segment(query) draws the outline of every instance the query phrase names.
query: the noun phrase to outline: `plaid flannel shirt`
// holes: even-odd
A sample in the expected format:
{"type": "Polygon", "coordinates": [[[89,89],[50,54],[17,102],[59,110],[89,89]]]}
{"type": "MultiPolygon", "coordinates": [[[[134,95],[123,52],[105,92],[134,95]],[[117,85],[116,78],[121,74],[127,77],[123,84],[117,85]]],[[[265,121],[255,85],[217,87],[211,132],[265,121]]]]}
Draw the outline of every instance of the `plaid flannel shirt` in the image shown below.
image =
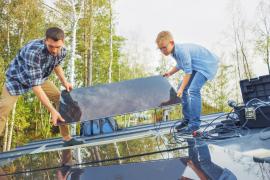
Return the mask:
{"type": "Polygon", "coordinates": [[[9,67],[6,73],[6,80],[5,84],[7,89],[11,95],[20,95],[30,90],[33,86],[37,86],[42,84],[48,77],[52,72],[54,68],[60,64],[64,59],[66,55],[66,49],[64,48],[61,49],[61,53],[57,56],[53,56],[49,53],[45,44],[43,40],[40,39],[31,41],[22,48],[20,50],[9,66],[9,67]]]}

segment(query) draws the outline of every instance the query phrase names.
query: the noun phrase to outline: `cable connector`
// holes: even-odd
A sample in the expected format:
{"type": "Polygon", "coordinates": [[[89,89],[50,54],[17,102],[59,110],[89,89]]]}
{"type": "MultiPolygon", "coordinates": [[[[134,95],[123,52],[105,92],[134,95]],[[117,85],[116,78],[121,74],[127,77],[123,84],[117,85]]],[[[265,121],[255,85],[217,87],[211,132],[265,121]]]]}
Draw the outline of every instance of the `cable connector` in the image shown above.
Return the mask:
{"type": "Polygon", "coordinates": [[[248,107],[246,108],[245,109],[245,118],[248,120],[256,120],[256,112],[254,107],[248,107]]]}
{"type": "Polygon", "coordinates": [[[205,137],[208,133],[207,132],[195,131],[192,133],[193,137],[205,137]]]}

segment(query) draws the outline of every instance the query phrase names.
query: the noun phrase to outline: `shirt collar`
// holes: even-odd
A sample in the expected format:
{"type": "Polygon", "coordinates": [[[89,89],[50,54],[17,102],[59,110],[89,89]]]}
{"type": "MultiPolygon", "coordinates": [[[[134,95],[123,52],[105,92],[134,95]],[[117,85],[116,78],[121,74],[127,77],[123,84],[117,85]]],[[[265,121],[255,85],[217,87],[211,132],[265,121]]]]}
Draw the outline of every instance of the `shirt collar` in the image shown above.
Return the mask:
{"type": "Polygon", "coordinates": [[[176,48],[175,45],[176,47],[175,43],[171,53],[174,58],[175,56],[176,51],[175,53],[176,49],[175,51],[176,48]]]}
{"type": "Polygon", "coordinates": [[[45,43],[45,39],[43,40],[43,44],[44,48],[43,46],[44,53],[46,53],[46,55],[50,55],[50,54],[45,43]]]}

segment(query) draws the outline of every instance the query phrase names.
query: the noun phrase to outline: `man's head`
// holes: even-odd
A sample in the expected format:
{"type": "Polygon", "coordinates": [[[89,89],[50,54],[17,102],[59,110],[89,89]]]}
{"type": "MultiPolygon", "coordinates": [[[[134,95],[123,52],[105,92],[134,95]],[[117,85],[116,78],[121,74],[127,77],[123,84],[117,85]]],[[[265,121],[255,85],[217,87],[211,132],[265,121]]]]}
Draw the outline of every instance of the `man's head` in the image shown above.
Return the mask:
{"type": "Polygon", "coordinates": [[[163,54],[166,55],[166,56],[171,54],[174,47],[174,41],[172,36],[170,32],[168,31],[162,31],[157,35],[156,42],[158,47],[163,54]]]}
{"type": "Polygon", "coordinates": [[[45,43],[50,54],[53,54],[51,55],[55,56],[59,55],[64,44],[64,32],[60,28],[54,27],[52,27],[46,30],[46,36],[45,43]]]}

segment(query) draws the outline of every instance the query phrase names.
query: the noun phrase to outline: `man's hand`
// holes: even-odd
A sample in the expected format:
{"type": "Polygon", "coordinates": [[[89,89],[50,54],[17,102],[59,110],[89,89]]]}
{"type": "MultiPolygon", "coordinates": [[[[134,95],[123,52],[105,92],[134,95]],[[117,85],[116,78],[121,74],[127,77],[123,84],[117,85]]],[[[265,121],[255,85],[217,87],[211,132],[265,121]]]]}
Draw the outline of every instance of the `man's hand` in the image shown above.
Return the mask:
{"type": "Polygon", "coordinates": [[[60,114],[60,113],[55,110],[56,111],[52,111],[51,114],[52,118],[51,116],[51,121],[55,127],[57,124],[57,122],[58,120],[62,122],[66,122],[65,121],[60,114]]]}
{"type": "Polygon", "coordinates": [[[174,74],[178,71],[180,70],[175,67],[172,68],[172,69],[167,72],[166,71],[163,75],[163,77],[167,77],[167,78],[174,74]]]}
{"type": "Polygon", "coordinates": [[[72,92],[73,86],[71,83],[67,82],[66,81],[63,85],[69,93],[71,90],[72,92]]]}
{"type": "Polygon", "coordinates": [[[171,76],[170,72],[165,72],[163,75],[163,77],[167,77],[167,78],[171,76]]]}
{"type": "Polygon", "coordinates": [[[183,92],[183,91],[180,87],[179,90],[177,92],[177,96],[181,98],[182,98],[183,92]]]}

